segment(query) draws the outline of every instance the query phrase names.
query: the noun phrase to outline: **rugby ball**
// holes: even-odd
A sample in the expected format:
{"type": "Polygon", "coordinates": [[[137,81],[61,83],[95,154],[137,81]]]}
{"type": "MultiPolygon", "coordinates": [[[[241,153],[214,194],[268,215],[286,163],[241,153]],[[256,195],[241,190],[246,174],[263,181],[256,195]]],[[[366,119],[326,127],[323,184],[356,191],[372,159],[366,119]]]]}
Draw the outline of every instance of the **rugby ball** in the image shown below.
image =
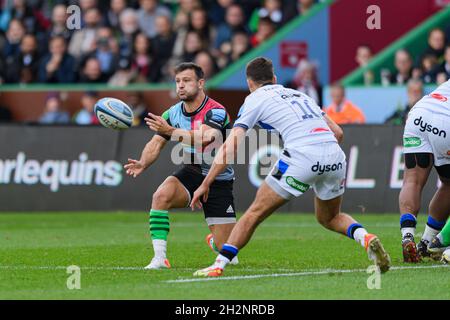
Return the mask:
{"type": "Polygon", "coordinates": [[[120,100],[113,98],[107,97],[101,99],[96,103],[94,108],[94,112],[99,121],[104,127],[116,130],[122,130],[127,129],[131,127],[133,122],[133,113],[131,109],[127,104],[120,100]]]}

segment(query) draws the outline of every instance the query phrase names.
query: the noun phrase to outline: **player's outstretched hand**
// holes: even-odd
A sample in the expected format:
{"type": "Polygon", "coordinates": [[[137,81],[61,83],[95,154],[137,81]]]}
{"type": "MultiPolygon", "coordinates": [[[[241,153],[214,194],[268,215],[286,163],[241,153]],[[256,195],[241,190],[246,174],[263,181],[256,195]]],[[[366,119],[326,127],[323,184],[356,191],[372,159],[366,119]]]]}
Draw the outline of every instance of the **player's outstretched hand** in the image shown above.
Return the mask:
{"type": "Polygon", "coordinates": [[[132,159],[128,159],[128,163],[124,165],[125,171],[126,169],[126,174],[135,178],[142,173],[145,169],[141,162],[137,160],[132,159]]]}
{"type": "Polygon", "coordinates": [[[206,202],[208,198],[209,192],[209,187],[202,184],[194,193],[191,203],[191,209],[194,210],[197,208],[201,209],[202,208],[202,204],[201,199],[203,199],[203,202],[206,202]]]}
{"type": "Polygon", "coordinates": [[[148,127],[152,130],[161,134],[167,135],[171,135],[174,128],[170,126],[166,120],[160,116],[155,115],[151,113],[148,113],[148,117],[144,119],[148,127]]]}

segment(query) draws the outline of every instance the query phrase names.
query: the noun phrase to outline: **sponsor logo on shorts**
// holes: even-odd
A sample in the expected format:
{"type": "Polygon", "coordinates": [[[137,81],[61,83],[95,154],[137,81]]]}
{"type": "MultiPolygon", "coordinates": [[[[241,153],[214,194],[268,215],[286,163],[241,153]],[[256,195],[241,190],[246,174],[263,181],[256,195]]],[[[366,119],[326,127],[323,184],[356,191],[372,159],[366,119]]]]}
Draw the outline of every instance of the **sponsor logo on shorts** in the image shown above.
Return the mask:
{"type": "Polygon", "coordinates": [[[420,138],[416,137],[405,137],[404,140],[404,146],[405,148],[416,147],[420,146],[422,143],[420,138]]]}
{"type": "Polygon", "coordinates": [[[286,183],[293,188],[303,193],[305,193],[310,187],[308,184],[301,182],[298,180],[290,176],[289,176],[287,177],[286,178],[286,183]]]}
{"type": "Polygon", "coordinates": [[[234,210],[231,204],[226,211],[226,213],[232,214],[233,212],[234,214],[234,210]]]}
{"type": "Polygon", "coordinates": [[[344,169],[343,168],[343,164],[340,162],[336,164],[321,165],[320,162],[317,162],[316,164],[312,166],[311,170],[314,172],[318,172],[318,175],[321,175],[325,173],[326,172],[332,172],[340,170],[344,169]]]}
{"type": "Polygon", "coordinates": [[[415,125],[420,127],[420,131],[423,132],[431,132],[431,133],[440,137],[446,138],[447,134],[446,131],[440,129],[436,127],[434,127],[426,122],[425,123],[422,119],[422,117],[414,119],[414,123],[415,125]]]}

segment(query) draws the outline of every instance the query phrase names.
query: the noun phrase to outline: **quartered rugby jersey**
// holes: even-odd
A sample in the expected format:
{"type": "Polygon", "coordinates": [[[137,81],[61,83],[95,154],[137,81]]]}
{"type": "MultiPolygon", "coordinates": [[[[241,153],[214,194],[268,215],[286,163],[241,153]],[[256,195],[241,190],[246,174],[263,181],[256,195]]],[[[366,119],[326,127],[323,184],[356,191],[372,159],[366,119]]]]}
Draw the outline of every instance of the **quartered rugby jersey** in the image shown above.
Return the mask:
{"type": "MultiPolygon", "coordinates": [[[[185,110],[184,103],[180,102],[176,104],[164,112],[162,116],[172,127],[188,130],[198,130],[204,124],[221,131],[223,139],[222,144],[226,137],[226,130],[231,128],[230,118],[224,107],[219,103],[205,95],[205,98],[200,106],[196,111],[189,113],[185,110]]],[[[208,174],[214,155],[214,149],[210,146],[196,150],[194,146],[183,144],[184,164],[191,164],[199,167],[204,177],[208,174]]],[[[234,171],[232,167],[228,166],[225,171],[218,175],[216,180],[230,180],[234,179],[234,171]]],[[[167,136],[162,136],[168,140],[171,139],[167,136]]]]}

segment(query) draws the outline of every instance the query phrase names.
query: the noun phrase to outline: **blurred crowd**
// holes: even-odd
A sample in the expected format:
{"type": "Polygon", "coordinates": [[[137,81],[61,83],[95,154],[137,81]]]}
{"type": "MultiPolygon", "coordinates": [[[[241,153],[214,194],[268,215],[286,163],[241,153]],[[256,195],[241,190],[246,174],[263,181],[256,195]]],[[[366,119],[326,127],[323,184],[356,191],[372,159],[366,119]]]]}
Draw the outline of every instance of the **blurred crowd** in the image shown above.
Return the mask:
{"type": "MultiPolygon", "coordinates": [[[[433,28],[428,34],[426,48],[421,52],[411,52],[406,49],[401,48],[396,51],[393,62],[394,68],[393,72],[387,68],[382,68],[380,72],[380,84],[385,85],[406,85],[412,79],[420,81],[425,84],[441,84],[450,78],[450,26],[445,30],[438,28],[433,28]]],[[[357,49],[355,58],[359,67],[365,68],[372,58],[373,54],[371,47],[365,44],[361,44],[357,49]]],[[[364,81],[366,85],[374,84],[375,76],[368,70],[364,76],[364,81]]]]}
{"type": "Polygon", "coordinates": [[[55,0],[51,1],[33,0],[0,0],[2,7],[0,14],[0,83],[105,83],[121,86],[131,83],[155,83],[173,81],[172,67],[182,61],[192,61],[202,66],[208,79],[238,59],[252,48],[256,47],[271,37],[282,25],[311,9],[317,0],[246,0],[242,1],[226,0],[129,0],[111,0],[107,1],[91,0],[55,0]],[[79,17],[73,16],[77,11],[66,10],[73,4],[81,8],[79,17]],[[73,28],[79,19],[80,28],[73,28]]]}
{"type": "MultiPolygon", "coordinates": [[[[319,0],[110,0],[106,1],[94,0],[0,0],[0,83],[105,83],[116,86],[125,86],[131,83],[156,83],[173,81],[173,67],[183,61],[191,61],[201,65],[208,79],[274,35],[279,28],[297,16],[307,13],[319,0]],[[72,15],[78,11],[68,10],[73,5],[77,5],[80,10],[78,17],[72,15]],[[79,28],[71,28],[79,22],[79,28]]],[[[386,119],[386,123],[403,124],[410,109],[422,96],[424,84],[443,83],[450,77],[450,31],[436,28],[429,32],[426,50],[422,52],[409,52],[405,49],[400,49],[394,54],[393,69],[382,68],[378,78],[368,68],[364,75],[365,85],[375,84],[375,78],[383,85],[406,85],[408,93],[408,103],[404,106],[398,106],[395,112],[386,119]]],[[[99,124],[93,113],[94,102],[99,98],[95,91],[86,91],[80,100],[80,110],[74,115],[69,115],[65,110],[63,101],[58,93],[50,93],[46,99],[44,112],[39,122],[47,124],[99,124]]],[[[345,88],[337,82],[330,86],[331,105],[323,106],[324,111],[339,124],[362,124],[366,121],[363,110],[346,98],[345,88]]],[[[307,94],[322,106],[322,86],[319,80],[317,64],[304,58],[299,63],[291,81],[283,84],[307,94]]],[[[143,115],[147,109],[140,93],[129,93],[128,102],[136,114],[135,125],[142,124],[143,115]]],[[[355,53],[355,59],[359,67],[366,68],[374,55],[369,44],[360,44],[355,53]]],[[[7,108],[0,107],[0,121],[10,121],[11,115],[7,108]]]]}

